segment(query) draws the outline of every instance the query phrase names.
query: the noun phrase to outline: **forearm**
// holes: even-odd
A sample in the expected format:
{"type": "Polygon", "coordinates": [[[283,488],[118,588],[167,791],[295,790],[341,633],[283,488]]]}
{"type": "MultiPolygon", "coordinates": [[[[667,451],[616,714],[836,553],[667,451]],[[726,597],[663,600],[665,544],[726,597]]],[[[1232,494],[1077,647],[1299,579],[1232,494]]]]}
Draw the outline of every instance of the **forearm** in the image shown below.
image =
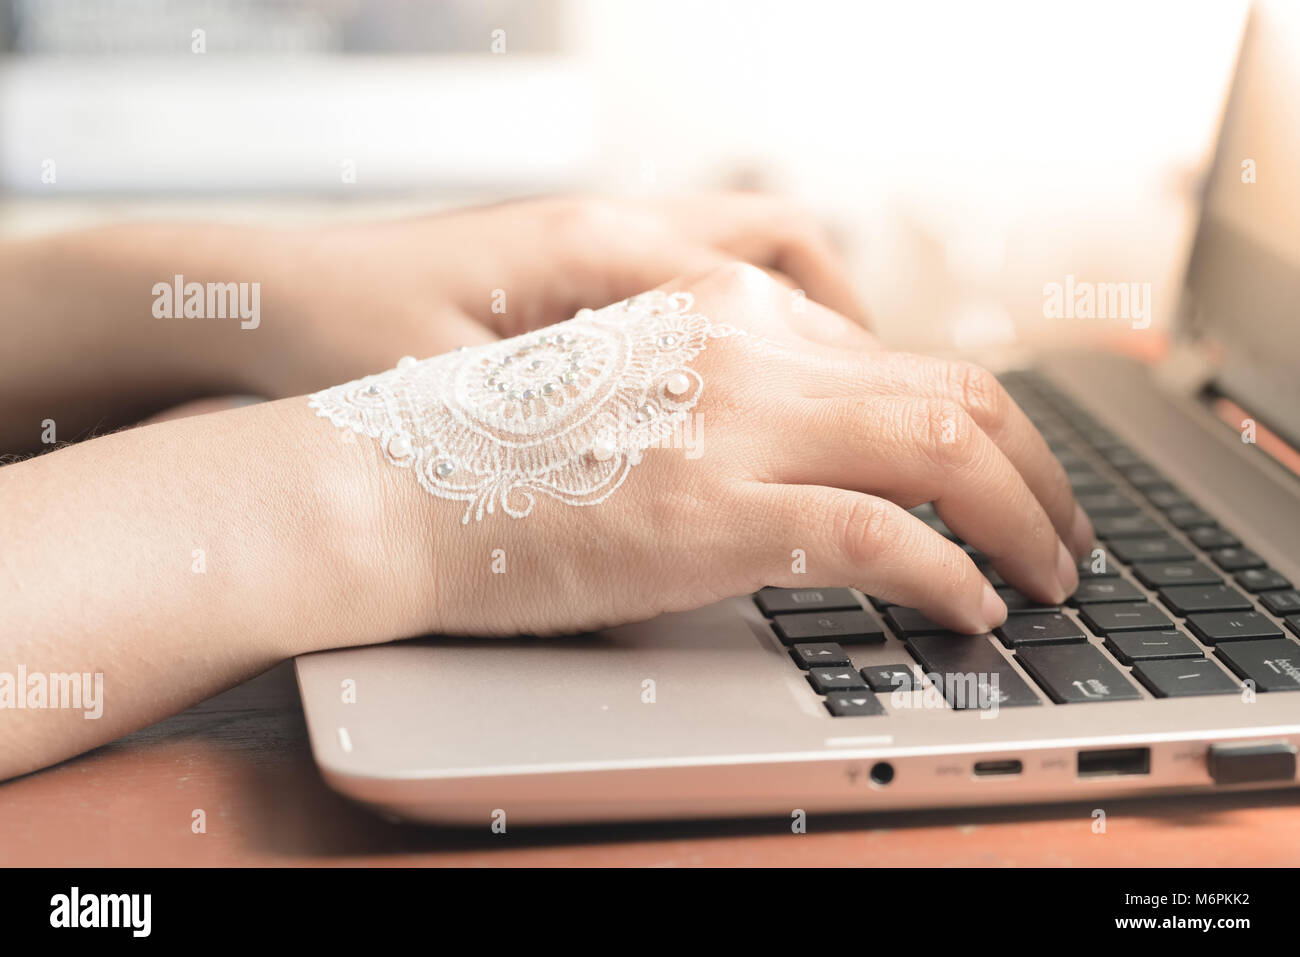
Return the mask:
{"type": "Polygon", "coordinates": [[[0,469],[0,675],[103,674],[102,717],[87,720],[82,709],[0,708],[0,779],[29,771],[103,743],[201,700],[289,656],[321,648],[378,641],[409,635],[426,614],[431,560],[415,536],[384,536],[385,527],[409,525],[410,490],[376,462],[372,444],[345,442],[299,398],[121,432],[0,469]]]}
{"type": "MultiPolygon", "coordinates": [[[[89,429],[109,429],[134,421],[163,405],[206,394],[258,391],[267,381],[284,325],[297,308],[296,293],[287,278],[293,233],[243,227],[142,224],[96,229],[0,245],[0,341],[0,451],[25,451],[49,441],[48,421],[53,420],[57,442],[84,436],[89,429]],[[224,319],[208,317],[207,283],[235,283],[251,307],[256,283],[256,321],[237,314],[224,319]],[[202,283],[203,318],[185,315],[185,283],[202,283]],[[177,275],[182,277],[182,295],[177,302],[174,289],[177,275]]],[[[229,306],[224,285],[211,305],[229,306]]]]}

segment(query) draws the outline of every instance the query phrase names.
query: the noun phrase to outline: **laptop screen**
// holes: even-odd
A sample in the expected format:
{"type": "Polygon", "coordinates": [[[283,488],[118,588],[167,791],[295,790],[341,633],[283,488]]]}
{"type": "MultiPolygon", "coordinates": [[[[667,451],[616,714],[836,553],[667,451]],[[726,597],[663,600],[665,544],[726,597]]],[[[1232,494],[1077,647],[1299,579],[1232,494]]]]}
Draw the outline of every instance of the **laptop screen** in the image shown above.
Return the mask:
{"type": "Polygon", "coordinates": [[[1300,442],[1300,56],[1300,4],[1275,2],[1257,5],[1248,24],[1214,162],[1206,187],[1203,211],[1189,266],[1187,319],[1192,333],[1212,342],[1224,359],[1214,383],[1217,389],[1295,445],[1300,442]]]}

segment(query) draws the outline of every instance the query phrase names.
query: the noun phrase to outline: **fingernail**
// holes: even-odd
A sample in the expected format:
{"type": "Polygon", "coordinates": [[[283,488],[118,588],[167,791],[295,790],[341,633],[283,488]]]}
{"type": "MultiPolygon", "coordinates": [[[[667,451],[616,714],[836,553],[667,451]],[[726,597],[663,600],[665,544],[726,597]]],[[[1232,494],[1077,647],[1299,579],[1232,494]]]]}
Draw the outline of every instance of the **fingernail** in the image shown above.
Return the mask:
{"type": "Polygon", "coordinates": [[[1073,553],[1076,559],[1081,559],[1089,553],[1095,540],[1093,527],[1088,517],[1081,507],[1076,503],[1070,538],[1073,545],[1073,553]]]}
{"type": "Polygon", "coordinates": [[[1061,602],[1076,590],[1078,583],[1078,572],[1075,560],[1063,542],[1058,542],[1058,556],[1057,577],[1063,592],[1060,597],[1061,602]]]}
{"type": "Polygon", "coordinates": [[[981,611],[989,631],[1005,622],[1008,613],[1006,604],[989,583],[985,581],[983,593],[981,611]]]}

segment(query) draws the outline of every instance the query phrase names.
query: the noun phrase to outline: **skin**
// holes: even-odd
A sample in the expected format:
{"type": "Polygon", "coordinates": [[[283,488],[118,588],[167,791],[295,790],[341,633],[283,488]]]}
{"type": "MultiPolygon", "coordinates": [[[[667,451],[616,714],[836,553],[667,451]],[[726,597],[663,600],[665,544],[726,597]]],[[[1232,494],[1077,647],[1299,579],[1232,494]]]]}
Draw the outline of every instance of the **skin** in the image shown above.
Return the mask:
{"type": "MultiPolygon", "coordinates": [[[[186,707],[293,655],[432,632],[480,635],[570,633],[690,608],[766,585],[851,586],[919,609],[955,630],[979,634],[1002,622],[1007,611],[966,554],[904,510],[931,499],[953,530],[990,556],[1006,580],[1036,599],[1058,602],[1078,584],[1073,561],[1089,549],[1093,534],[1042,439],[990,374],[973,366],[890,352],[844,314],[791,294],[790,282],[811,291],[813,277],[753,239],[754,264],[706,262],[662,288],[693,292],[698,311],[751,333],[711,342],[694,364],[706,384],[696,411],[708,425],[701,457],[652,448],[613,497],[599,506],[573,508],[542,497],[526,519],[497,515],[462,526],[463,505],[427,495],[406,471],[386,465],[376,442],[350,437],[313,413],[303,396],[155,423],[81,442],[0,469],[0,607],[5,609],[0,671],[104,672],[104,717],[89,721],[73,710],[6,710],[0,714],[0,778],[24,773],[84,751],[186,707]],[[807,574],[792,575],[789,554],[797,547],[807,554],[807,574]],[[492,555],[504,548],[509,573],[492,574],[492,555]],[[194,549],[203,549],[206,572],[193,571],[194,549]]],[[[591,304],[636,291],[633,273],[610,240],[610,271],[591,304]]],[[[314,338],[300,348],[341,369],[359,361],[355,375],[391,365],[393,356],[333,354],[314,338]]],[[[578,293],[560,285],[525,300],[547,303],[522,321],[540,323],[568,310],[578,293]]],[[[459,340],[511,331],[488,310],[474,319],[466,292],[459,340]]],[[[348,323],[321,333],[360,348],[376,333],[348,323]]],[[[446,282],[480,290],[489,277],[447,273],[446,282]]],[[[387,331],[405,343],[417,339],[410,328],[387,331]]],[[[528,289],[529,263],[513,281],[528,289]]],[[[299,373],[290,367],[282,384],[292,388],[299,373]]],[[[563,252],[575,261],[604,252],[563,252]]]]}

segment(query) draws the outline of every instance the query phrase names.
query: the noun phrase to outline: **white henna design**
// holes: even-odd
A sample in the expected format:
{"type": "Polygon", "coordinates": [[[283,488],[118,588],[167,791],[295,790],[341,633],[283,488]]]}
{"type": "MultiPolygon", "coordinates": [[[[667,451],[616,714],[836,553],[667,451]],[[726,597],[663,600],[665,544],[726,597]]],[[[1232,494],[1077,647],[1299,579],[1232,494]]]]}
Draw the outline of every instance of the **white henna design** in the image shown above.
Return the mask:
{"type": "Polygon", "coordinates": [[[419,361],[405,356],[394,369],[313,394],[308,403],[337,426],[377,439],[389,464],[412,469],[423,487],[435,496],[468,502],[462,523],[501,510],[516,519],[530,514],[538,492],[574,506],[601,503],[621,485],[645,449],[670,436],[700,399],[704,381],[689,365],[710,339],[742,332],[692,312],[691,294],[650,292],[596,311],[582,310],[571,320],[511,339],[419,361]]]}

